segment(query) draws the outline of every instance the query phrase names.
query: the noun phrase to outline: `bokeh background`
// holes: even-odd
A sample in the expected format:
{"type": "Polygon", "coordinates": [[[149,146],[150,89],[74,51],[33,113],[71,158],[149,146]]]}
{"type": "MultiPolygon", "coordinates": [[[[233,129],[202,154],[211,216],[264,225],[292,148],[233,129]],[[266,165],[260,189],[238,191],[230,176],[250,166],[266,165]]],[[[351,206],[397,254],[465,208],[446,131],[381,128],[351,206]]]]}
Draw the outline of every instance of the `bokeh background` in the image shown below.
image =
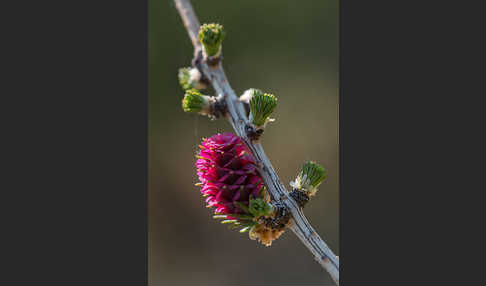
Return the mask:
{"type": "MultiPolygon", "coordinates": [[[[270,247],[266,247],[212,219],[212,211],[206,208],[198,188],[193,185],[197,182],[194,156],[201,138],[220,132],[233,131],[225,120],[213,121],[203,117],[183,113],[181,106],[183,92],[178,84],[177,72],[180,67],[189,66],[193,53],[193,48],[172,0],[149,0],[149,266],[149,286],[202,285],[242,285],[334,285],[328,274],[314,260],[311,254],[290,230],[270,247]]],[[[227,34],[223,45],[224,67],[233,88],[238,95],[252,87],[273,93],[280,99],[274,117],[277,121],[269,125],[262,139],[264,148],[281,180],[286,184],[294,179],[305,160],[314,160],[328,168],[328,181],[319,188],[318,195],[306,206],[305,213],[311,223],[333,251],[339,256],[338,115],[338,0],[304,1],[267,0],[263,1],[193,0],[193,6],[201,22],[218,22],[224,25],[227,34]]]]}

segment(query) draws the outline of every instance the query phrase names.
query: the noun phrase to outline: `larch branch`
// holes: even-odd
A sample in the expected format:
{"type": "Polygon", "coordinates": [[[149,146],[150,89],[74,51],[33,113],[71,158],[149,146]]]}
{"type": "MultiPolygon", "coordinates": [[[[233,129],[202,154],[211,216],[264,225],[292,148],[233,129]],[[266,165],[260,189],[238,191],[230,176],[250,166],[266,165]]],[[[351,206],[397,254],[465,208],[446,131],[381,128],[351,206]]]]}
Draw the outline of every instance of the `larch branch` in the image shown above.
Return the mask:
{"type": "MultiPolygon", "coordinates": [[[[329,248],[309,223],[302,211],[281,182],[265,153],[260,143],[253,141],[248,137],[247,130],[252,125],[247,116],[243,104],[239,99],[231,87],[228,81],[222,66],[221,61],[215,66],[209,66],[204,60],[200,60],[198,66],[203,74],[213,86],[218,95],[218,99],[225,102],[227,109],[227,117],[238,136],[241,137],[252,153],[259,166],[259,171],[267,188],[273,202],[279,202],[285,205],[290,212],[293,220],[289,227],[312,253],[315,259],[323,268],[327,270],[335,282],[339,285],[339,259],[329,248]]],[[[187,30],[195,49],[196,58],[201,53],[202,49],[197,35],[200,27],[200,23],[192,7],[191,3],[187,0],[174,0],[177,8],[187,30]]]]}

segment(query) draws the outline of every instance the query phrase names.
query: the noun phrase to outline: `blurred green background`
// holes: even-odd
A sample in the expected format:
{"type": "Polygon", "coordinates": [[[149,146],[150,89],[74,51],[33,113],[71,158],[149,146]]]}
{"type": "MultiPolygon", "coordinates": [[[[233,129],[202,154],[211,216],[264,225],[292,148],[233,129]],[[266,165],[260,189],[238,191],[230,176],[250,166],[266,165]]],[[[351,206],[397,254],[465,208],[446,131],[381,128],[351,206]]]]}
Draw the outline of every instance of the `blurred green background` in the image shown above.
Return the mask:
{"type": "MultiPolygon", "coordinates": [[[[230,124],[224,120],[212,121],[204,117],[183,113],[181,106],[183,92],[178,84],[177,72],[180,67],[189,66],[193,53],[193,48],[172,0],[149,0],[149,268],[149,286],[216,285],[334,285],[328,274],[314,260],[311,254],[290,230],[270,247],[266,247],[212,219],[212,211],[204,207],[204,200],[194,185],[197,181],[194,156],[201,138],[220,132],[232,131],[230,124]]],[[[227,37],[223,43],[224,67],[233,88],[238,95],[252,87],[273,93],[280,99],[274,117],[276,122],[269,124],[261,142],[280,178],[286,185],[295,178],[304,160],[314,160],[328,168],[328,180],[319,189],[318,195],[306,206],[305,213],[312,225],[335,253],[339,256],[338,129],[338,0],[306,1],[263,1],[193,0],[193,6],[201,22],[218,22],[224,25],[227,37]]],[[[212,89],[205,92],[211,95],[212,89]]]]}

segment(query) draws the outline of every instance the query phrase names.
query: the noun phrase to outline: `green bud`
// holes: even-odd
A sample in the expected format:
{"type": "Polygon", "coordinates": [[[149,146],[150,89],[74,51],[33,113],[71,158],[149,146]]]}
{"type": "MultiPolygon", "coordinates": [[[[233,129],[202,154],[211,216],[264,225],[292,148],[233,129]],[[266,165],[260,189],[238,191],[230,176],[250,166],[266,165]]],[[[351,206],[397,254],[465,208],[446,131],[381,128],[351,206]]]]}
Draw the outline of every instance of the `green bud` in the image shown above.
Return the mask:
{"type": "Polygon", "coordinates": [[[204,48],[205,52],[207,56],[217,56],[220,51],[222,42],[225,36],[225,33],[223,29],[223,25],[212,23],[210,24],[203,24],[200,28],[198,36],[199,39],[204,48]]]}
{"type": "Polygon", "coordinates": [[[254,199],[251,199],[249,203],[249,210],[250,212],[254,217],[267,216],[271,215],[273,210],[272,206],[268,203],[262,198],[258,198],[254,199]]]}
{"type": "Polygon", "coordinates": [[[210,106],[209,97],[201,94],[200,92],[194,89],[191,89],[187,90],[184,97],[182,101],[182,106],[184,111],[187,112],[193,112],[197,113],[208,114],[210,110],[210,106]]]}
{"type": "Polygon", "coordinates": [[[205,84],[201,82],[201,75],[199,71],[195,68],[191,68],[188,67],[184,68],[180,68],[178,74],[179,83],[184,90],[193,89],[202,89],[207,88],[205,84]]]}
{"type": "Polygon", "coordinates": [[[193,87],[193,86],[190,80],[190,68],[180,68],[178,74],[179,82],[181,86],[184,90],[192,89],[193,87]]]}
{"type": "Polygon", "coordinates": [[[291,186],[299,190],[306,192],[311,196],[315,195],[317,191],[317,187],[326,179],[327,175],[327,170],[320,165],[312,161],[308,161],[303,164],[301,171],[297,177],[294,181],[290,183],[291,186]]]}
{"type": "Polygon", "coordinates": [[[260,127],[264,127],[268,121],[270,121],[269,117],[274,110],[277,104],[277,99],[274,95],[270,94],[264,93],[260,90],[256,89],[249,89],[249,96],[251,97],[250,102],[250,119],[255,126],[260,127]]]}

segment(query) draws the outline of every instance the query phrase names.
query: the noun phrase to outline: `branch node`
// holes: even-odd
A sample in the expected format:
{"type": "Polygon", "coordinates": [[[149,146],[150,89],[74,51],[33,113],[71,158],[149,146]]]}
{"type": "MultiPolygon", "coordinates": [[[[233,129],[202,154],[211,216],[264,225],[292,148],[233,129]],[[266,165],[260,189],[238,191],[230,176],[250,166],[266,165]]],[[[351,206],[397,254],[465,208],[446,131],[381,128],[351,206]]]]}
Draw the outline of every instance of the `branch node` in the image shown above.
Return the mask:
{"type": "Polygon", "coordinates": [[[211,108],[211,115],[213,119],[217,119],[227,114],[227,106],[225,100],[215,99],[213,103],[212,101],[211,108]]]}
{"type": "Polygon", "coordinates": [[[294,188],[289,194],[299,206],[300,208],[304,208],[304,207],[308,202],[310,199],[310,198],[306,193],[294,188]]]}
{"type": "Polygon", "coordinates": [[[259,140],[260,136],[263,134],[264,130],[265,129],[260,128],[256,128],[252,125],[250,124],[246,124],[245,128],[246,134],[247,135],[249,139],[255,142],[259,140]]]}
{"type": "Polygon", "coordinates": [[[267,227],[276,230],[281,230],[287,227],[289,223],[290,219],[290,213],[287,209],[283,204],[279,202],[276,202],[273,204],[275,209],[275,214],[273,217],[264,219],[266,228],[267,227]]]}
{"type": "Polygon", "coordinates": [[[212,56],[207,56],[205,59],[206,62],[210,67],[215,68],[217,67],[220,62],[221,62],[223,58],[222,53],[218,54],[220,55],[212,56]]]}

